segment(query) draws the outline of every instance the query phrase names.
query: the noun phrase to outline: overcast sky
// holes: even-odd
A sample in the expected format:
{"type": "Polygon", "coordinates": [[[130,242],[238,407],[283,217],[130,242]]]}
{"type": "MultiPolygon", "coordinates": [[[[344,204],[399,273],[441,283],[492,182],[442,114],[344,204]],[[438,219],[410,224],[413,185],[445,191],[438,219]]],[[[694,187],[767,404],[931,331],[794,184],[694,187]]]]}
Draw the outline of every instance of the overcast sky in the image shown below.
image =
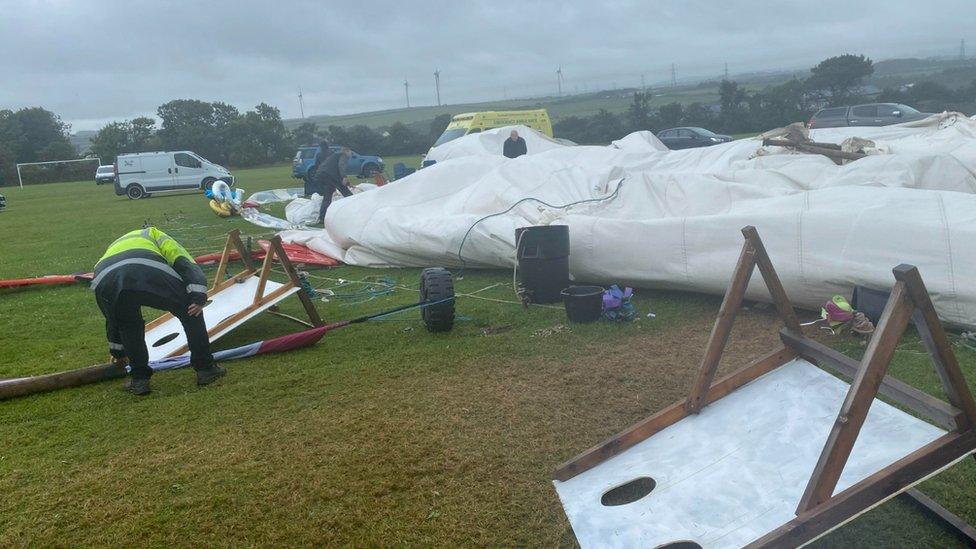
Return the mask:
{"type": "Polygon", "coordinates": [[[0,0],[0,75],[0,108],[42,106],[59,114],[77,130],[97,129],[106,122],[153,114],[157,106],[176,97],[228,102],[244,110],[262,101],[277,106],[286,118],[299,117],[298,91],[304,94],[305,114],[340,114],[404,106],[404,79],[409,80],[412,106],[435,104],[433,69],[440,69],[442,99],[446,104],[556,93],[556,69],[562,66],[565,92],[640,85],[641,73],[649,84],[669,80],[671,62],[676,64],[679,81],[721,74],[726,61],[732,74],[756,70],[806,68],[827,56],[861,52],[875,59],[956,54],[964,37],[976,55],[976,0],[801,0],[755,0],[531,1],[339,1],[246,0],[166,1],[0,0]]]}

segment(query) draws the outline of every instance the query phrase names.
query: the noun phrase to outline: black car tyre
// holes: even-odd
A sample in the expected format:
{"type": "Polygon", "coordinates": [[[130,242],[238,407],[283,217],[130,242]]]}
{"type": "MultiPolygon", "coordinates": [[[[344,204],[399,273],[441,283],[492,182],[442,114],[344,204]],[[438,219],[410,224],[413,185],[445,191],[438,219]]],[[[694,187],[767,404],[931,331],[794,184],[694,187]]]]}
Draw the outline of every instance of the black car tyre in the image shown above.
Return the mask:
{"type": "Polygon", "coordinates": [[[126,189],[126,194],[129,198],[133,200],[137,200],[142,198],[146,196],[146,192],[142,186],[138,184],[130,184],[126,189]]]}
{"type": "Polygon", "coordinates": [[[421,308],[422,318],[427,329],[432,332],[449,332],[453,327],[455,316],[455,305],[453,281],[451,273],[446,269],[438,267],[424,269],[421,274],[420,287],[420,296],[421,302],[434,303],[421,308]]]}
{"type": "Polygon", "coordinates": [[[211,190],[212,186],[216,180],[215,178],[209,177],[203,180],[201,184],[201,189],[206,191],[207,190],[211,190]]]}

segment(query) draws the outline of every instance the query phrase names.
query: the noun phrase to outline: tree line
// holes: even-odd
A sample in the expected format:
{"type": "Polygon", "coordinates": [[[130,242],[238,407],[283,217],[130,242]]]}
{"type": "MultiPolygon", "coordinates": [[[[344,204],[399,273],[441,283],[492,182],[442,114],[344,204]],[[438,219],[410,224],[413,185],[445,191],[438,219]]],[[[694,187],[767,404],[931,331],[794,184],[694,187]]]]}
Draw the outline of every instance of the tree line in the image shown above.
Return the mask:
{"type": "MultiPolygon", "coordinates": [[[[39,107],[32,107],[16,110],[0,109],[0,185],[14,185],[18,183],[16,167],[17,163],[36,162],[76,158],[77,153],[67,137],[70,126],[62,121],[56,114],[39,107]]],[[[76,165],[56,165],[44,171],[44,176],[50,180],[64,180],[73,176],[72,172],[80,168],[76,165]]],[[[93,175],[91,167],[87,165],[84,169],[89,177],[93,175]]]]}
{"type": "Polygon", "coordinates": [[[602,110],[592,116],[571,116],[557,120],[553,126],[555,135],[583,144],[604,144],[633,131],[645,130],[656,131],[679,126],[698,126],[727,134],[756,133],[798,122],[806,122],[819,108],[848,105],[860,102],[891,102],[907,104],[925,112],[941,112],[945,110],[958,110],[969,112],[976,109],[976,79],[964,87],[953,89],[937,82],[925,81],[898,88],[885,88],[875,97],[870,99],[863,94],[863,83],[873,72],[873,62],[864,56],[849,54],[826,59],[811,69],[809,78],[797,78],[757,91],[749,91],[734,81],[724,80],[719,85],[719,103],[714,105],[706,105],[699,102],[684,104],[674,102],[652,108],[653,92],[636,92],[627,111],[621,115],[602,110]]]}
{"type": "MultiPolygon", "coordinates": [[[[118,154],[164,150],[191,150],[213,161],[235,167],[272,164],[290,159],[297,147],[322,141],[348,146],[360,153],[396,156],[422,153],[429,149],[450,122],[451,114],[441,115],[429,121],[406,124],[398,122],[378,129],[362,125],[321,127],[309,120],[288,131],[277,108],[262,102],[244,113],[227,103],[182,99],[165,103],[157,108],[157,118],[140,117],[104,125],[91,140],[91,153],[112,164],[118,154]]],[[[718,84],[719,103],[708,105],[698,102],[687,104],[675,102],[653,107],[653,92],[635,92],[628,110],[620,115],[604,110],[589,116],[569,116],[558,119],[553,123],[554,135],[583,144],[604,144],[637,130],[657,131],[675,126],[701,126],[726,134],[754,133],[808,119],[819,108],[865,101],[861,91],[865,80],[873,73],[873,62],[864,56],[848,54],[827,59],[812,68],[807,78],[797,78],[757,91],[750,91],[734,81],[725,80],[718,84]]],[[[69,126],[56,114],[38,106],[16,110],[0,110],[0,185],[16,184],[16,163],[71,159],[79,155],[68,139],[69,126]]],[[[904,103],[928,112],[976,109],[976,79],[968,85],[954,89],[937,82],[925,81],[898,88],[884,88],[874,101],[904,103]]],[[[92,178],[92,166],[83,164],[54,164],[32,173],[32,181],[60,181],[92,178]]]]}

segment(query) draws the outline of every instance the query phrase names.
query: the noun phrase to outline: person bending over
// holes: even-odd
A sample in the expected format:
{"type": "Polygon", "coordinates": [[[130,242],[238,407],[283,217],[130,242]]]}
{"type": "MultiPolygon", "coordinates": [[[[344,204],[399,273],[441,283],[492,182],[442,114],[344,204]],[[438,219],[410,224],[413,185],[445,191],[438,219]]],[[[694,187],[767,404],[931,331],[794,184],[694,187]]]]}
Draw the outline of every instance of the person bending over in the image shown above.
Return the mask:
{"type": "Polygon", "coordinates": [[[191,255],[175,240],[153,226],[127,233],[113,242],[95,266],[91,287],[94,291],[97,304],[105,318],[109,350],[114,363],[119,366],[129,365],[132,373],[124,388],[136,395],[149,394],[152,371],[148,364],[148,351],[145,339],[145,324],[140,307],[149,307],[169,312],[180,321],[185,331],[198,386],[207,385],[227,373],[214,361],[202,310],[207,300],[206,277],[191,255]]]}
{"type": "Polygon", "coordinates": [[[329,155],[320,165],[316,172],[317,190],[322,196],[322,202],[319,213],[318,223],[324,223],[324,218],[333,198],[333,194],[337,190],[345,197],[352,196],[352,192],[343,182],[345,177],[348,160],[352,153],[348,147],[343,147],[340,151],[329,155]]]}

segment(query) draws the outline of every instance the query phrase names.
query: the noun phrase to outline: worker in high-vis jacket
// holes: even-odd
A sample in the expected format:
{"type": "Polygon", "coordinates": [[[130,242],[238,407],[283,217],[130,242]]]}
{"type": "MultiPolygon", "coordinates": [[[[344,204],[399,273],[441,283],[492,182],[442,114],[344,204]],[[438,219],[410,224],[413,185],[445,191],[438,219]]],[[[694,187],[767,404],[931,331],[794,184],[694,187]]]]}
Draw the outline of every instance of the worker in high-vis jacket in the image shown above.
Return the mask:
{"type": "Polygon", "coordinates": [[[145,339],[145,324],[140,307],[149,307],[169,312],[180,321],[186,334],[197,384],[201,386],[211,383],[227,372],[214,362],[203,314],[207,298],[206,277],[191,255],[175,240],[153,226],[127,233],[112,243],[96,265],[91,285],[95,293],[97,303],[106,320],[106,330],[110,354],[117,365],[123,366],[127,363],[130,367],[130,377],[124,388],[137,395],[144,395],[150,392],[149,380],[152,374],[148,361],[148,352],[145,339]]]}

